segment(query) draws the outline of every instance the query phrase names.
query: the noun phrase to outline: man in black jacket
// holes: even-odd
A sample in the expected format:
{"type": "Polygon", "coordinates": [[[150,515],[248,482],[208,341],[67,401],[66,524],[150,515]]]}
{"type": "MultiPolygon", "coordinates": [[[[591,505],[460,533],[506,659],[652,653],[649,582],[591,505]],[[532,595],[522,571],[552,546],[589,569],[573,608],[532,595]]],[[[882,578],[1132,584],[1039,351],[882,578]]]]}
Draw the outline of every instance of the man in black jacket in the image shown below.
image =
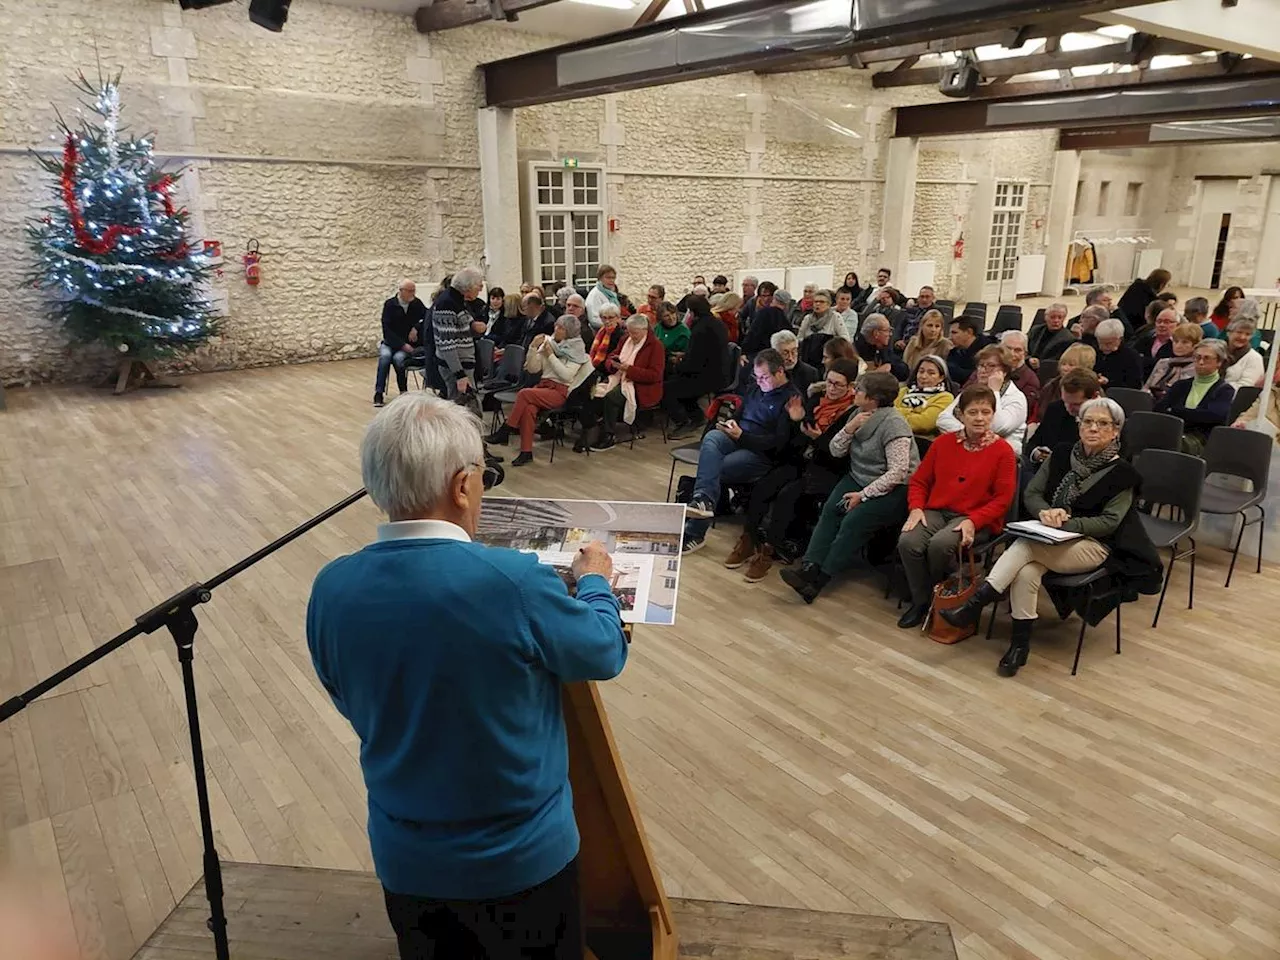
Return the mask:
{"type": "Polygon", "coordinates": [[[957,384],[965,384],[976,370],[978,353],[987,346],[991,345],[994,341],[980,333],[977,323],[970,317],[962,316],[952,322],[949,336],[953,345],[947,357],[948,371],[953,382],[957,384]]]}
{"type": "Polygon", "coordinates": [[[1076,335],[1066,328],[1068,310],[1065,304],[1056,303],[1047,308],[1043,325],[1035,326],[1028,335],[1028,364],[1034,369],[1038,369],[1040,361],[1049,360],[1056,362],[1066,348],[1077,341],[1076,335]]]}
{"type": "Polygon", "coordinates": [[[702,413],[697,404],[698,397],[717,393],[726,387],[726,366],[728,347],[727,329],[722,321],[713,315],[707,298],[693,297],[688,304],[693,316],[689,342],[684,355],[664,381],[662,407],[670,421],[668,435],[675,440],[701,429],[702,413]]]}
{"type": "Polygon", "coordinates": [[[863,322],[860,334],[855,338],[854,345],[859,358],[867,364],[867,372],[881,372],[890,373],[901,382],[905,382],[910,374],[906,364],[890,345],[892,331],[890,320],[878,313],[872,313],[863,322]]]}
{"type": "Polygon", "coordinates": [[[389,370],[394,364],[398,389],[402,393],[407,392],[406,362],[422,344],[421,326],[426,315],[426,307],[416,296],[416,286],[412,280],[404,279],[399,285],[397,295],[385,301],[381,316],[382,340],[380,345],[373,404],[377,407],[383,406],[389,370]]]}

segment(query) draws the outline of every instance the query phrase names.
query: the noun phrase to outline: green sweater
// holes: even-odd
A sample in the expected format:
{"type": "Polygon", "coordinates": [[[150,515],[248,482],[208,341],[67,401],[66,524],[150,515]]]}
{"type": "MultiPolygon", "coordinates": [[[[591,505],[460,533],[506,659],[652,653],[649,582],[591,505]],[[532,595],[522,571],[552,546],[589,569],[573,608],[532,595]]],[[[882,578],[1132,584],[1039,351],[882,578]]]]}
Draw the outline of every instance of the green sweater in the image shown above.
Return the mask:
{"type": "Polygon", "coordinates": [[[667,355],[676,352],[685,352],[689,345],[691,333],[690,328],[681,322],[671,327],[666,327],[660,323],[653,327],[654,334],[662,344],[667,355]]]}

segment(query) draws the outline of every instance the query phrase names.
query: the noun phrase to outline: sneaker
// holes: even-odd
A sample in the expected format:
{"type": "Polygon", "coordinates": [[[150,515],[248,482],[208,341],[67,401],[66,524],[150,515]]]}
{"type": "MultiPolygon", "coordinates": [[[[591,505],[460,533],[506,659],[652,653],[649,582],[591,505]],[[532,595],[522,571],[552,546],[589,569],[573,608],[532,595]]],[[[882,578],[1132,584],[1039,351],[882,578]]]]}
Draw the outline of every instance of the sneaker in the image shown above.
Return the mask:
{"type": "Polygon", "coordinates": [[[741,567],[756,554],[757,547],[748,534],[743,533],[740,537],[735,546],[724,562],[724,566],[729,569],[737,569],[741,567]]]}
{"type": "Polygon", "coordinates": [[[687,515],[695,519],[700,519],[709,520],[715,518],[715,510],[714,505],[704,498],[698,498],[696,497],[687,504],[687,515]]]}
{"type": "Polygon", "coordinates": [[[744,579],[749,583],[758,583],[765,579],[771,570],[773,563],[773,548],[765,543],[751,558],[744,575],[744,579]]]}
{"type": "Polygon", "coordinates": [[[514,468],[532,463],[534,458],[532,452],[522,452],[513,460],[511,464],[514,468]]]}
{"type": "Polygon", "coordinates": [[[381,408],[385,405],[384,400],[384,395],[381,393],[375,393],[373,400],[373,404],[375,408],[381,408]]]}
{"type": "Polygon", "coordinates": [[[590,449],[594,452],[601,452],[610,450],[616,446],[616,438],[612,435],[605,435],[598,440],[590,445],[590,449]]]}
{"type": "Polygon", "coordinates": [[[690,537],[686,535],[683,539],[682,548],[682,555],[689,555],[698,551],[705,545],[705,538],[701,537],[690,537]]]}

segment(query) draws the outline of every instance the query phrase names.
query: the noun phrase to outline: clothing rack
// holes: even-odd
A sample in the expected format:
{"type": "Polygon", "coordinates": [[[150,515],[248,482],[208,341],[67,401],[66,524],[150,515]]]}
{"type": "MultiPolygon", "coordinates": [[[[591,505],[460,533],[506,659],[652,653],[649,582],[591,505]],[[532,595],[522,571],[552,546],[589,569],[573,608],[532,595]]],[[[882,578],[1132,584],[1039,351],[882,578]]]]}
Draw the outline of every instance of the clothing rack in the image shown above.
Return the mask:
{"type": "Polygon", "coordinates": [[[1087,284],[1073,283],[1068,286],[1076,290],[1082,287],[1112,283],[1126,284],[1135,277],[1147,273],[1140,266],[1142,255],[1156,242],[1152,231],[1147,228],[1117,228],[1109,230],[1078,230],[1074,232],[1069,257],[1069,263],[1076,257],[1078,250],[1091,245],[1100,254],[1103,249],[1114,247],[1129,247],[1133,249],[1133,258],[1121,277],[1111,277],[1103,270],[1100,255],[1095,264],[1093,283],[1087,284]]]}

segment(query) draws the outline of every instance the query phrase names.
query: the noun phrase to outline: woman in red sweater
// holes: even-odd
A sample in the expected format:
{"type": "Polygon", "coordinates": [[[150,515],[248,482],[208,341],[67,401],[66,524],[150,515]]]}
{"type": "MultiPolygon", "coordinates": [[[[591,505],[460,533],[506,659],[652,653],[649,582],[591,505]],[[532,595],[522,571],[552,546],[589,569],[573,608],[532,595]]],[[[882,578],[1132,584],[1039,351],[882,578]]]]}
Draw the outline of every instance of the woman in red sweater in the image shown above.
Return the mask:
{"type": "Polygon", "coordinates": [[[985,384],[974,384],[963,390],[956,406],[964,429],[959,433],[944,434],[935,440],[908,485],[909,515],[898,544],[910,588],[912,602],[897,624],[903,628],[918,627],[925,620],[931,604],[934,586],[947,576],[960,546],[971,546],[981,532],[998,535],[1017,490],[1016,457],[1011,446],[991,430],[996,407],[995,395],[985,384]]]}
{"type": "Polygon", "coordinates": [[[617,350],[608,357],[604,365],[606,376],[595,386],[592,397],[585,406],[580,419],[584,428],[574,450],[582,453],[589,446],[591,450],[600,451],[611,449],[616,443],[614,432],[619,419],[633,426],[638,412],[656,407],[661,402],[665,367],[665,352],[662,344],[650,329],[646,318],[637,314],[627,319],[625,326],[626,335],[617,350]],[[597,424],[600,424],[599,436],[593,440],[597,424]]]}

